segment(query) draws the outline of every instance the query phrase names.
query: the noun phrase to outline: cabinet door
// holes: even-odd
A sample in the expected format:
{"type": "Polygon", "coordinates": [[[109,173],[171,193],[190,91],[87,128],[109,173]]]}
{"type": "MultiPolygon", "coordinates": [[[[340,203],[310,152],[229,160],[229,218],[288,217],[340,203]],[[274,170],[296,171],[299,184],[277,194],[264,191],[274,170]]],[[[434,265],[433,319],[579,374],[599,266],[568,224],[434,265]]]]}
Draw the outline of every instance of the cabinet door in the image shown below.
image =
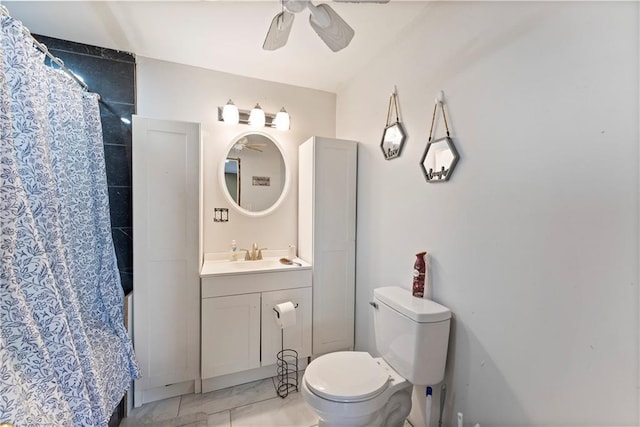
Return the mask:
{"type": "Polygon", "coordinates": [[[351,350],[354,344],[355,270],[356,197],[357,143],[316,137],[315,166],[314,210],[313,249],[313,350],[314,355],[341,350],[351,350]]]}
{"type": "Polygon", "coordinates": [[[289,301],[299,305],[296,309],[296,325],[284,329],[284,348],[296,350],[300,359],[311,355],[311,331],[312,309],[312,287],[301,288],[267,292],[262,293],[262,366],[272,365],[276,363],[277,353],[282,349],[282,336],[281,329],[277,323],[277,318],[273,308],[278,304],[289,301]]]}
{"type": "Polygon", "coordinates": [[[199,344],[199,303],[198,220],[199,204],[198,193],[200,124],[158,120],[133,116],[133,226],[135,230],[133,242],[133,254],[135,274],[135,291],[133,303],[135,350],[143,375],[135,384],[136,406],[148,402],[145,391],[164,387],[170,384],[199,380],[198,366],[199,344]]]}
{"type": "Polygon", "coordinates": [[[211,298],[202,299],[202,352],[201,363],[203,379],[260,367],[260,293],[211,298]]]}

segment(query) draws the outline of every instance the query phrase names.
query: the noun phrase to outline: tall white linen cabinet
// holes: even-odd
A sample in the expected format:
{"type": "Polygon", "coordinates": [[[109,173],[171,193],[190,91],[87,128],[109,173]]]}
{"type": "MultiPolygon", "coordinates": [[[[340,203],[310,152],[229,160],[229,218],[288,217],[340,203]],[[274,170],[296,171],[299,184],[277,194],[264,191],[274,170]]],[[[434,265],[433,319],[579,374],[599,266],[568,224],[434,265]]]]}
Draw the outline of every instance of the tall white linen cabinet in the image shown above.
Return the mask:
{"type": "Polygon", "coordinates": [[[199,347],[200,343],[199,294],[199,229],[200,215],[199,202],[200,124],[152,119],[133,115],[133,220],[134,232],[133,247],[135,279],[133,297],[133,331],[135,349],[142,376],[134,383],[134,403],[136,407],[148,402],[199,391],[200,384],[199,347]]]}
{"type": "Polygon", "coordinates": [[[356,227],[357,142],[319,137],[313,137],[299,146],[298,251],[299,257],[311,263],[313,270],[313,307],[312,354],[317,355],[340,350],[352,350],[354,346],[355,259],[356,227]]]}

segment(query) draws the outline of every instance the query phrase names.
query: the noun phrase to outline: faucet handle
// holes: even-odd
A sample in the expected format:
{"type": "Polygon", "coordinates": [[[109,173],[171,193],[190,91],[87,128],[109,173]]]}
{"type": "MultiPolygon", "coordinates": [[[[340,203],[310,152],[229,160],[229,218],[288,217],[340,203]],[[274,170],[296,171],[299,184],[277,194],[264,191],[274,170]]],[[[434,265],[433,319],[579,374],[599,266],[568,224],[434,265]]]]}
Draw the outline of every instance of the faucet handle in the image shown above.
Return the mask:
{"type": "Polygon", "coordinates": [[[246,251],[245,256],[245,261],[250,261],[251,259],[251,257],[249,249],[239,249],[242,251],[246,251]]]}
{"type": "Polygon", "coordinates": [[[259,248],[258,251],[256,259],[258,260],[262,260],[263,259],[262,250],[266,250],[268,248],[259,248]]]}

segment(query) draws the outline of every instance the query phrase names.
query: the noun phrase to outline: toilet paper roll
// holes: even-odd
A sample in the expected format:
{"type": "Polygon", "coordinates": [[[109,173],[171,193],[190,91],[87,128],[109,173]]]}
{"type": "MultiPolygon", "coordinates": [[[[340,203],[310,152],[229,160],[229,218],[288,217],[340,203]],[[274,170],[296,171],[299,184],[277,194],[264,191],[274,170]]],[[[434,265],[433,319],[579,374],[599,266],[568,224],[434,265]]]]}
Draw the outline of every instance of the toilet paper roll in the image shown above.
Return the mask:
{"type": "Polygon", "coordinates": [[[276,312],[276,319],[278,326],[282,329],[290,327],[295,326],[296,322],[296,310],[295,305],[290,301],[275,305],[274,309],[276,312]]]}

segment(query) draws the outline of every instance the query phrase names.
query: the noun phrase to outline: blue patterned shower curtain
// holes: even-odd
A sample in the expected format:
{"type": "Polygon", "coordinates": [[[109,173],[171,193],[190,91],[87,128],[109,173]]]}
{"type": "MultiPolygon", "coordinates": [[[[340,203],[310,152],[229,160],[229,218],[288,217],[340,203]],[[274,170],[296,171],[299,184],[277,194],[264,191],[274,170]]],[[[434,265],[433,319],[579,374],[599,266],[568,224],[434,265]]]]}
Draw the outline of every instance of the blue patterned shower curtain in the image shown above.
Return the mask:
{"type": "Polygon", "coordinates": [[[131,342],[123,323],[123,297],[111,234],[101,129],[97,95],[85,92],[68,76],[45,65],[43,54],[34,48],[18,20],[3,16],[1,21],[0,50],[0,422],[10,422],[17,426],[106,426],[110,416],[138,372],[131,342]]]}

